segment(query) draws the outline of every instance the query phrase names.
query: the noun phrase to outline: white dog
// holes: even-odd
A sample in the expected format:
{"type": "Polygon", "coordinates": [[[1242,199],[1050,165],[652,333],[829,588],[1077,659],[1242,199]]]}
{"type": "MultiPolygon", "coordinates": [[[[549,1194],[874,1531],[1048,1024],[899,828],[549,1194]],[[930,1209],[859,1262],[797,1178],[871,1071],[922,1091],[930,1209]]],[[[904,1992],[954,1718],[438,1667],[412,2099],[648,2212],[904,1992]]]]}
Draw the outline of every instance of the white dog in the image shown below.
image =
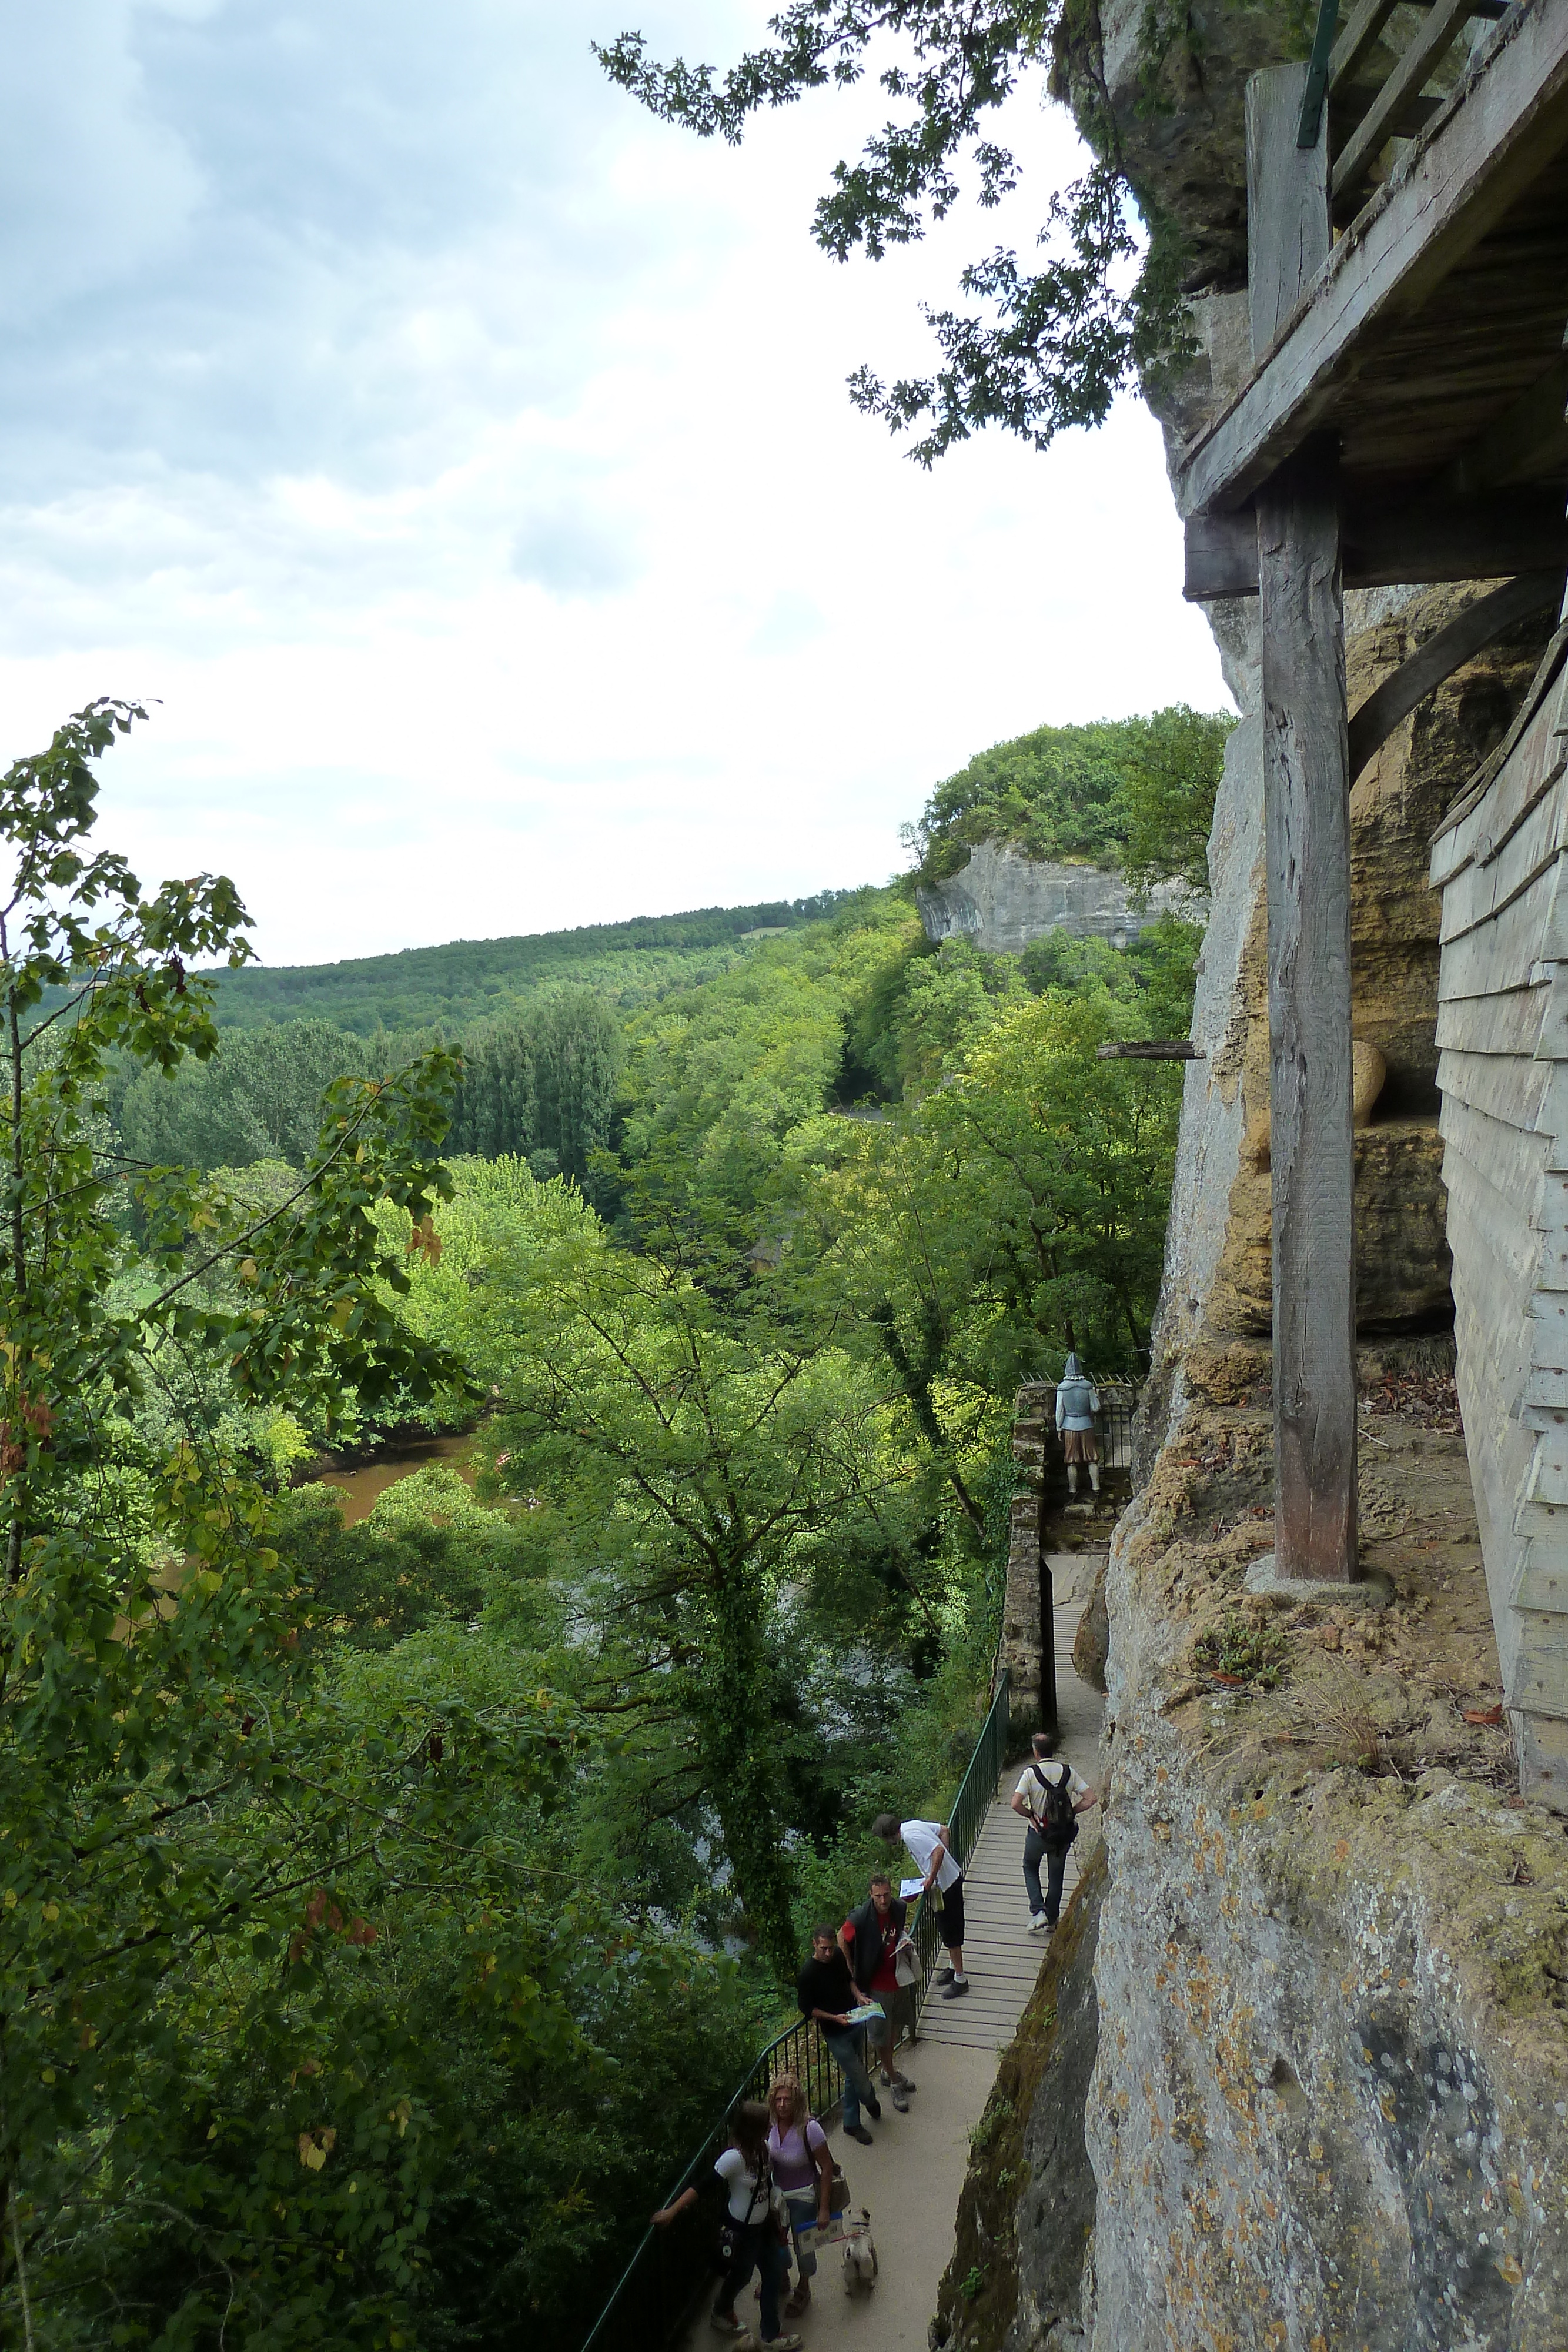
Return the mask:
{"type": "Polygon", "coordinates": [[[871,2234],[869,2211],[862,2210],[860,2219],[863,2226],[853,2235],[846,2238],[843,2246],[843,2276],[846,2294],[852,2295],[861,2291],[869,2294],[874,2286],[878,2273],[878,2260],[873,2240],[871,2234]]]}

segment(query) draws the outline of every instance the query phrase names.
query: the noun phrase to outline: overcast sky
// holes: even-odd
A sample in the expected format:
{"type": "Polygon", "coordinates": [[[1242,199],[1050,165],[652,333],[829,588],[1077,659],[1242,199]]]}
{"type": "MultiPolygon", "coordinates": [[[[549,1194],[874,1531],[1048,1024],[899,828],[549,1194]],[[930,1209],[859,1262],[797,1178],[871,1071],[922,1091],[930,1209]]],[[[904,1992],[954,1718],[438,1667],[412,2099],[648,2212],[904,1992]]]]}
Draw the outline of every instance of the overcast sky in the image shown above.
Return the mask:
{"type": "Polygon", "coordinates": [[[0,756],[37,749],[59,716],[99,692],[160,698],[150,725],[106,762],[101,842],[130,853],[146,882],[206,866],[235,877],[267,961],[309,961],[880,881],[902,863],[897,829],[975,750],[1038,724],[1225,698],[1207,630],[1180,598],[1180,543],[1152,420],[1134,403],[1041,457],[992,434],[924,472],[849,404],[843,380],[864,359],[888,375],[927,364],[919,301],[948,302],[961,261],[1000,239],[1024,244],[1075,152],[1064,116],[1021,100],[1008,128],[1027,166],[1023,210],[963,217],[883,264],[831,264],[809,238],[810,210],[832,164],[883,111],[874,91],[823,94],[767,121],[739,151],[656,127],[602,78],[588,42],[641,25],[659,49],[725,63],[763,33],[765,0],[0,0],[7,71],[0,96],[0,756]]]}

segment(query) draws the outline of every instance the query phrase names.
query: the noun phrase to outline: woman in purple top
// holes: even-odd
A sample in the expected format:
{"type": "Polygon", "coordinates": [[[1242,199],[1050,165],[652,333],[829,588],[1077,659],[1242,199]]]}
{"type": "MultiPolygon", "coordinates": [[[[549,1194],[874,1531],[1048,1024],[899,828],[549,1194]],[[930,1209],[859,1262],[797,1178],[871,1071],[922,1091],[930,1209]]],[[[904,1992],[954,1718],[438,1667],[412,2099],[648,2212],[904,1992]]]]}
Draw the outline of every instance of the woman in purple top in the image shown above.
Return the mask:
{"type": "Polygon", "coordinates": [[[832,2168],[826,2135],[820,2124],[810,2116],[806,2091],[792,2073],[775,2074],[768,2095],[769,2126],[768,2143],[773,2178],[784,2196],[795,2245],[800,2281],[785,2309],[785,2317],[798,2317],[810,2302],[810,2280],[818,2269],[815,2249],[801,2243],[801,2232],[830,2219],[832,2168]]]}

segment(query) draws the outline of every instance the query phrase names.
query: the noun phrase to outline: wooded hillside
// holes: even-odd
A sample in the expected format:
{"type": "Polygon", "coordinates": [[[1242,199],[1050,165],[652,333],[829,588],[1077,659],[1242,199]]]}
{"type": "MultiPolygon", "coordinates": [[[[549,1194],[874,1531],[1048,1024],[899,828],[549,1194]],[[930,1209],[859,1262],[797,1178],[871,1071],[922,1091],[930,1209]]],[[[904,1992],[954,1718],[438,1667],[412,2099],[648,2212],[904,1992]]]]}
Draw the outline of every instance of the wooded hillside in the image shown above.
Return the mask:
{"type": "Polygon", "coordinates": [[[218,976],[215,1014],[219,1028],[242,1028],[303,1016],[324,1020],[356,1034],[458,1026],[507,1012],[534,992],[585,987],[635,1006],[674,985],[721,970],[749,934],[791,929],[823,919],[853,893],[827,889],[810,898],[694,911],[498,940],[465,940],[327,964],[273,968],[254,964],[218,976]]]}

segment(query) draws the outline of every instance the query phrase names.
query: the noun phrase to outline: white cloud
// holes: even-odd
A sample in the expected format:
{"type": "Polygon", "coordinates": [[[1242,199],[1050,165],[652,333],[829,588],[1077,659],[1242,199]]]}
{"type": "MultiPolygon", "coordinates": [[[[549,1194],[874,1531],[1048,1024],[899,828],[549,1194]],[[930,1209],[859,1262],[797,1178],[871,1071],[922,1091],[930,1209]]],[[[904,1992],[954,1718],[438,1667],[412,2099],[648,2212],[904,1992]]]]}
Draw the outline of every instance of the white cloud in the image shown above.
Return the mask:
{"type": "MultiPolygon", "coordinates": [[[[839,269],[810,243],[810,213],[832,162],[883,110],[876,91],[830,95],[766,121],[739,152],[659,129],[603,82],[586,43],[641,20],[656,46],[724,58],[761,30],[750,6],[521,0],[319,0],[309,11],[264,0],[57,0],[47,21],[0,0],[29,155],[6,154],[5,255],[16,315],[0,376],[14,425],[0,454],[0,655],[10,751],[29,748],[64,709],[102,690],[162,696],[155,721],[107,765],[106,830],[148,873],[223,866],[241,883],[271,961],[323,957],[787,893],[882,876],[898,863],[897,826],[971,751],[1028,726],[1222,695],[1207,629],[1179,601],[1180,550],[1153,423],[1133,404],[1041,457],[987,437],[924,475],[847,403],[842,379],[863,358],[892,373],[926,362],[918,299],[946,300],[969,251],[1032,229],[1028,210],[948,223],[926,247],[839,269]]],[[[1067,126],[1020,104],[1014,127],[1035,191],[1073,163],[1067,126]]]]}

